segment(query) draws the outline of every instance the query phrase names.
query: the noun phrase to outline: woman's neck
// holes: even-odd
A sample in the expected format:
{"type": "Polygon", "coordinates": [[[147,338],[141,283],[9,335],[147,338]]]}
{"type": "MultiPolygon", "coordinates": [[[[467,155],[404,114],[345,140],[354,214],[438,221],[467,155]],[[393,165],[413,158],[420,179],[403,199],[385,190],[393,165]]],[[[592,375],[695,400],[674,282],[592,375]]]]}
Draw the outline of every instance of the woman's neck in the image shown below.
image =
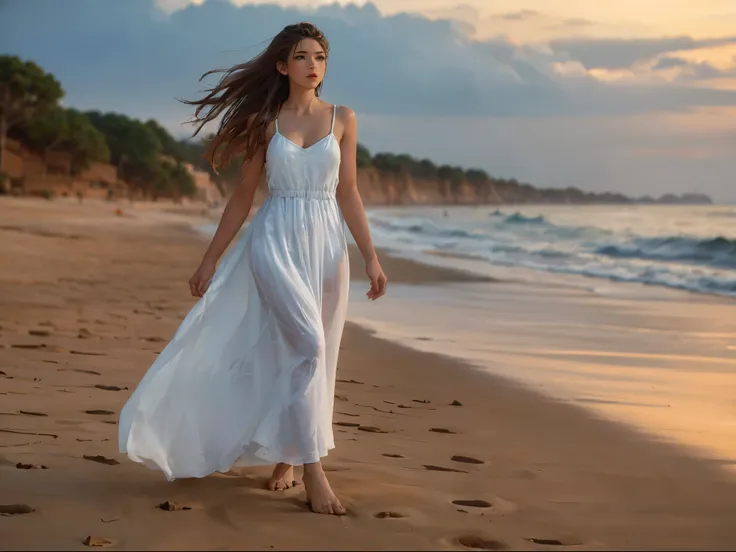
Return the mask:
{"type": "Polygon", "coordinates": [[[292,86],[289,95],[282,107],[289,110],[293,110],[298,116],[310,112],[313,105],[316,105],[316,97],[314,89],[309,89],[292,86]]]}

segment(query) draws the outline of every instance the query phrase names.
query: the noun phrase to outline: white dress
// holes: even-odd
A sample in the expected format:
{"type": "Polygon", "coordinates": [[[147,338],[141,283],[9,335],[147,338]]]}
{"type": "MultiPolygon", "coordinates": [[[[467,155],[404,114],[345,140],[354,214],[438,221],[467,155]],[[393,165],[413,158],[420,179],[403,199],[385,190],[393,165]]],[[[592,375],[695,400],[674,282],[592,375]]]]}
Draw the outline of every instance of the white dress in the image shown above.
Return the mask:
{"type": "Polygon", "coordinates": [[[119,423],[119,448],[133,460],[162,471],[168,479],[204,476],[239,465],[259,465],[283,462],[295,465],[317,462],[334,446],[332,423],[337,358],[346,314],[349,278],[348,259],[343,218],[335,198],[340,161],[340,147],[334,134],[334,106],[330,133],[308,148],[300,147],[276,131],[266,150],[266,171],[270,194],[236,243],[221,260],[207,292],[188,313],[175,334],[142,379],[121,412],[119,423]]]}

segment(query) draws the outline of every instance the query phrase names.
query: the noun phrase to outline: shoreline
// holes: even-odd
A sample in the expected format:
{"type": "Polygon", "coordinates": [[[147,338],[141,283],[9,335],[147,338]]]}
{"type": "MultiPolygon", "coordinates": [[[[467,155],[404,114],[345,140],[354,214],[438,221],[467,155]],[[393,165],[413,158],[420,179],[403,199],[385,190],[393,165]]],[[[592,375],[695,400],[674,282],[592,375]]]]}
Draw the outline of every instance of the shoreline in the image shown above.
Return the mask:
{"type": "MultiPolygon", "coordinates": [[[[325,460],[326,472],[351,513],[342,519],[305,513],[301,488],[274,494],[261,489],[269,470],[249,469],[238,473],[167,483],[161,474],[137,465],[116,452],[116,425],[109,424],[156,354],[171,336],[192,302],[185,285],[202,249],[182,220],[132,210],[129,219],[95,211],[96,207],[45,207],[42,221],[37,206],[0,199],[0,254],[9,261],[0,270],[1,428],[56,436],[0,433],[0,480],[4,482],[1,504],[26,503],[37,509],[31,514],[0,517],[1,549],[87,549],[80,543],[88,534],[110,539],[116,549],[241,549],[246,547],[286,549],[462,549],[498,547],[531,550],[549,548],[527,539],[557,540],[559,549],[654,549],[671,548],[730,549],[736,541],[734,483],[715,463],[696,458],[680,447],[656,442],[624,425],[598,419],[583,408],[556,401],[454,358],[422,352],[381,338],[350,321],[346,326],[339,365],[335,414],[337,447],[325,460]],[[189,505],[192,511],[164,512],[154,507],[167,499],[189,505]],[[108,465],[83,459],[83,455],[103,455],[121,463],[108,465]],[[16,470],[16,462],[48,465],[48,470],[16,470]],[[108,409],[112,415],[88,414],[91,409],[108,409]],[[94,387],[101,384],[121,388],[117,392],[94,387]]],[[[381,257],[392,283],[418,284],[457,281],[458,274],[388,256],[381,257]]],[[[355,282],[364,279],[360,259],[351,254],[351,272],[355,282]]]]}

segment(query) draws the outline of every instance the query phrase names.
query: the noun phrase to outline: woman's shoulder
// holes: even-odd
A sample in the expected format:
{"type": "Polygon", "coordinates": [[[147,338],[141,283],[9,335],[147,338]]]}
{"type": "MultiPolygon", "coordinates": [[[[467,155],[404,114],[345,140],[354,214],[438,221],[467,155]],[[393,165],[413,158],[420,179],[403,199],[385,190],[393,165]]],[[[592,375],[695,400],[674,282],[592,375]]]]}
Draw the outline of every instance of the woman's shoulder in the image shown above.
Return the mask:
{"type": "Polygon", "coordinates": [[[339,105],[335,104],[335,115],[336,119],[340,121],[344,125],[356,119],[356,115],[354,111],[349,106],[339,105]]]}

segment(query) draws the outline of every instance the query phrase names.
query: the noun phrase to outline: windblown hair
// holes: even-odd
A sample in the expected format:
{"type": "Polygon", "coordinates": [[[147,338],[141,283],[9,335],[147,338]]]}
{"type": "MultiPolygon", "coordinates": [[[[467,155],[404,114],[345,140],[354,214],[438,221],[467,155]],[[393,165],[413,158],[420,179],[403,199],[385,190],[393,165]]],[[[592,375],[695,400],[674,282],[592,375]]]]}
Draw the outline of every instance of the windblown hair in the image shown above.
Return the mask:
{"type": "MultiPolygon", "coordinates": [[[[226,69],[210,70],[201,77],[200,82],[210,74],[223,73],[219,83],[206,91],[207,93],[202,99],[182,102],[196,107],[191,123],[198,125],[192,137],[196,136],[204,125],[223,115],[218,128],[206,151],[205,157],[216,172],[218,166],[227,166],[233,157],[242,154],[245,160],[251,159],[259,149],[266,146],[266,133],[269,125],[278,115],[281,107],[289,95],[289,79],[277,70],[277,62],[286,63],[296,46],[304,39],[311,38],[318,42],[327,56],[329,45],[323,33],[310,22],[302,22],[286,27],[274,37],[268,47],[253,59],[226,69]]],[[[315,92],[318,97],[322,87],[321,82],[315,92]]]]}

